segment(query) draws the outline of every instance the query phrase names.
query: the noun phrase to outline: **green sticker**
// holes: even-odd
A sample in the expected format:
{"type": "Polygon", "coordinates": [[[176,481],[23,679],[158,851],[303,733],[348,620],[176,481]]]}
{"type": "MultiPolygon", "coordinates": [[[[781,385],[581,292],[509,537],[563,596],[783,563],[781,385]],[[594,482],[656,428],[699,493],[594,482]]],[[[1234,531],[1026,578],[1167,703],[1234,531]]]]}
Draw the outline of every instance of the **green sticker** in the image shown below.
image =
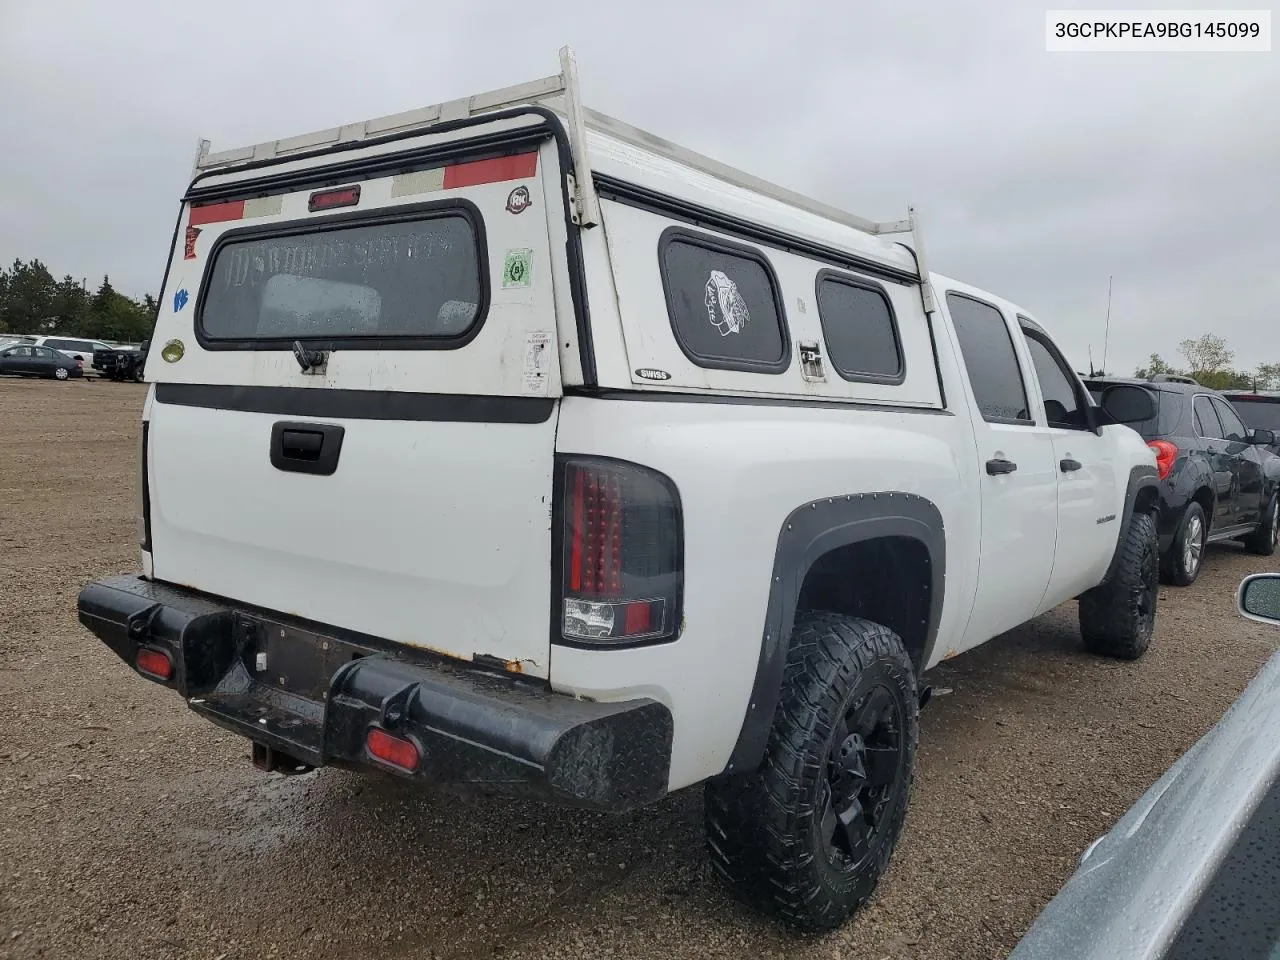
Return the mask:
{"type": "Polygon", "coordinates": [[[504,288],[523,287],[530,287],[530,282],[532,250],[528,249],[507,250],[504,268],[502,284],[504,288]]]}

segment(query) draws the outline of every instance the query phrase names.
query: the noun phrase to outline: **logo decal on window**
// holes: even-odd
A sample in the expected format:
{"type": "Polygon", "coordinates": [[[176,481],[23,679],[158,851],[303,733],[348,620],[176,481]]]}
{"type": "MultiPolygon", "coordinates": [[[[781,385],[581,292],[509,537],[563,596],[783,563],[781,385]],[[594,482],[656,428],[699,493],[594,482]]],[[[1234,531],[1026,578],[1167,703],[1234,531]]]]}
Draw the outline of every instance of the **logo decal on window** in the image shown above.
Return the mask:
{"type": "Polygon", "coordinates": [[[719,270],[712,270],[705,288],[705,304],[710,322],[715,326],[722,336],[740,332],[750,319],[746,304],[733,280],[719,270]]]}
{"type": "Polygon", "coordinates": [[[517,214],[521,213],[531,205],[531,198],[529,190],[526,186],[522,185],[513,189],[509,195],[506,204],[506,210],[513,214],[517,214]]]}

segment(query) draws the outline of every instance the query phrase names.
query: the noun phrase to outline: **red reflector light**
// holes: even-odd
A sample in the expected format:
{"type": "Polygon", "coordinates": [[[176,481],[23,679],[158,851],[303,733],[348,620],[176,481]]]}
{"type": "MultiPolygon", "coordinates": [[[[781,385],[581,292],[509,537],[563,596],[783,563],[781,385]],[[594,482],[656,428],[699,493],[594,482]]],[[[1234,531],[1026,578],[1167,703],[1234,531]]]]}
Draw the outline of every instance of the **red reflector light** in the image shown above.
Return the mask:
{"type": "Polygon", "coordinates": [[[368,733],[366,743],[369,753],[378,760],[408,772],[416,771],[420,759],[420,755],[417,747],[412,741],[396,737],[379,728],[373,728],[368,733]]]}
{"type": "Polygon", "coordinates": [[[360,198],[360,186],[356,185],[335,190],[322,191],[311,194],[309,199],[308,210],[312,212],[357,205],[360,198]]]}
{"type": "Polygon", "coordinates": [[[135,661],[138,671],[161,680],[169,680],[173,673],[173,664],[168,654],[162,651],[148,648],[139,648],[135,661]]]}
{"type": "Polygon", "coordinates": [[[1159,477],[1162,481],[1167,478],[1178,455],[1178,449],[1175,444],[1164,440],[1154,440],[1146,444],[1155,452],[1159,477]]]}
{"type": "Polygon", "coordinates": [[[654,627],[652,612],[652,604],[647,601],[626,603],[625,607],[623,636],[641,636],[649,633],[654,627]]]}

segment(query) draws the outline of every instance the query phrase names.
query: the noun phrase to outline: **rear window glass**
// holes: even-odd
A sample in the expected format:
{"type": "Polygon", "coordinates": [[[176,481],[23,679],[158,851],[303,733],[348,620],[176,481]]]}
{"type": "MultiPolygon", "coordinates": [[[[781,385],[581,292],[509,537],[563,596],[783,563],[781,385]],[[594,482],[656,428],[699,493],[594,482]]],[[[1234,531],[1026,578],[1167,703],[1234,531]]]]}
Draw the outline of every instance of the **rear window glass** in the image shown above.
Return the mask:
{"type": "Polygon", "coordinates": [[[1275,431],[1280,431],[1280,396],[1274,400],[1252,400],[1236,398],[1229,398],[1232,405],[1248,427],[1255,429],[1259,428],[1275,431]]]}
{"type": "Polygon", "coordinates": [[[776,373],[786,370],[790,360],[790,344],[776,281],[765,255],[752,248],[677,228],[668,228],[659,240],[659,261],[671,325],[679,346],[692,362],[702,367],[776,373]]]}
{"type": "Polygon", "coordinates": [[[270,235],[257,234],[230,239],[218,246],[203,294],[200,323],[206,339],[231,341],[414,338],[454,339],[464,337],[479,323],[485,298],[485,280],[481,238],[471,218],[454,210],[388,222],[337,224],[270,235]]]}
{"type": "Polygon", "coordinates": [[[903,380],[903,361],[894,316],[888,300],[882,290],[872,284],[831,274],[819,275],[817,291],[819,317],[832,366],[844,379],[899,383],[903,380]]]}

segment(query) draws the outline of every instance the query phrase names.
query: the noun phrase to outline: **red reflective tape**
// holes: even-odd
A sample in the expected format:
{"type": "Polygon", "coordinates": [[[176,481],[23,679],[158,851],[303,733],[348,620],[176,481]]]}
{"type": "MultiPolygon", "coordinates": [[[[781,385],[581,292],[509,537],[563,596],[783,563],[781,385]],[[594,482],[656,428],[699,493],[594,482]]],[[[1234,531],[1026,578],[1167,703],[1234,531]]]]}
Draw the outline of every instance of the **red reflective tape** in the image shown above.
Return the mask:
{"type": "Polygon", "coordinates": [[[210,223],[241,219],[244,213],[245,202],[240,200],[191,207],[189,213],[189,226],[195,226],[210,223]]]}
{"type": "Polygon", "coordinates": [[[443,189],[450,189],[531,177],[536,173],[538,153],[530,153],[470,162],[448,166],[445,170],[443,189]]]}

